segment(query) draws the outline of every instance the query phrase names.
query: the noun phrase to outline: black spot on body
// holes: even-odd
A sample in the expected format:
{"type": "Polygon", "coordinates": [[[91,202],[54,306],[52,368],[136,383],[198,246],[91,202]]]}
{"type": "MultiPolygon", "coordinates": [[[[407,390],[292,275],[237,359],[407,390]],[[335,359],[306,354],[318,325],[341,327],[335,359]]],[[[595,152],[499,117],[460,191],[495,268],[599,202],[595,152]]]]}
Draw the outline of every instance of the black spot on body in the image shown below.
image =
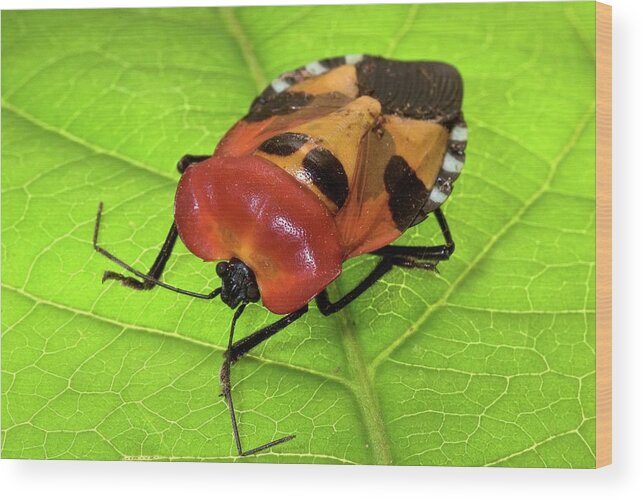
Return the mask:
{"type": "Polygon", "coordinates": [[[280,93],[266,96],[261,95],[255,99],[250,108],[249,112],[243,119],[250,122],[255,122],[264,120],[276,115],[285,115],[293,113],[310,104],[314,96],[300,92],[289,92],[285,91],[280,93]]]}
{"type": "Polygon", "coordinates": [[[305,171],[309,176],[314,185],[339,208],[343,206],[348,196],[349,189],[347,176],[343,166],[339,160],[328,150],[321,147],[317,147],[309,152],[305,157],[302,164],[305,171]]]}
{"type": "Polygon", "coordinates": [[[302,147],[305,143],[312,141],[312,138],[304,134],[291,132],[287,132],[272,137],[262,143],[258,149],[263,152],[270,154],[281,156],[288,156],[294,153],[302,147]]]}
{"type": "Polygon", "coordinates": [[[417,216],[425,202],[429,194],[424,184],[416,175],[415,171],[411,168],[403,157],[396,155],[391,157],[387,165],[384,175],[384,179],[386,190],[389,195],[389,206],[392,216],[397,228],[402,232],[409,228],[417,220],[417,216]]]}

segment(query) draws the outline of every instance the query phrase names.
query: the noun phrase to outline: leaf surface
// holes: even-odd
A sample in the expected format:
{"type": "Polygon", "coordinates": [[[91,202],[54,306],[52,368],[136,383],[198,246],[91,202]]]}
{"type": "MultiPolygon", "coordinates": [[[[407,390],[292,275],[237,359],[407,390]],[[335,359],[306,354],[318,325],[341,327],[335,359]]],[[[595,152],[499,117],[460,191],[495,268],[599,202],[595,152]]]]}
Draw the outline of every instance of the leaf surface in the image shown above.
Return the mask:
{"type": "MultiPolygon", "coordinates": [[[[4,12],[2,18],[2,452],[3,458],[203,460],[236,460],[226,405],[219,396],[218,371],[232,313],[222,303],[201,301],[159,290],[142,293],[99,281],[103,271],[114,266],[92,250],[91,239],[98,200],[106,202],[101,243],[141,270],[151,265],[171,222],[178,159],[185,153],[208,154],[264,85],[281,72],[324,57],[354,53],[448,61],[460,70],[465,82],[465,111],[470,133],[466,168],[445,208],[458,249],[436,274],[397,268],[340,314],[325,319],[315,310],[234,365],[233,379],[243,441],[248,448],[296,432],[297,439],[248,461],[590,467],[595,463],[595,354],[594,3],[584,3],[351,6],[223,9],[156,9],[4,12]]],[[[217,287],[213,265],[197,261],[181,244],[164,280],[196,291],[217,287]]],[[[373,256],[350,260],[331,294],[344,293],[374,266],[373,256]]],[[[439,244],[437,224],[431,219],[403,236],[405,244],[439,244]]],[[[276,319],[258,306],[250,306],[238,326],[242,335],[276,319]]]]}

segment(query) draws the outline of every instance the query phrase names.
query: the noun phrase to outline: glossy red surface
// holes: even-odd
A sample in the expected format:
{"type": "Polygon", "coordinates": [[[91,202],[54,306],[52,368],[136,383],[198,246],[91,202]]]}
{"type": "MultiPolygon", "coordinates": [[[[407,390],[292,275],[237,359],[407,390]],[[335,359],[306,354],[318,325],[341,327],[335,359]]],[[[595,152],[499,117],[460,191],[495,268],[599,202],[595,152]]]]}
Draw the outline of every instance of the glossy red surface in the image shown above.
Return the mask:
{"type": "Polygon", "coordinates": [[[278,315],[295,311],[310,301],[340,274],[343,257],[334,220],[320,200],[308,189],[287,173],[267,160],[255,156],[235,157],[215,156],[203,162],[190,166],[180,180],[175,199],[175,218],[180,237],[191,252],[206,261],[222,260],[237,257],[249,266],[255,273],[265,307],[278,315]]]}

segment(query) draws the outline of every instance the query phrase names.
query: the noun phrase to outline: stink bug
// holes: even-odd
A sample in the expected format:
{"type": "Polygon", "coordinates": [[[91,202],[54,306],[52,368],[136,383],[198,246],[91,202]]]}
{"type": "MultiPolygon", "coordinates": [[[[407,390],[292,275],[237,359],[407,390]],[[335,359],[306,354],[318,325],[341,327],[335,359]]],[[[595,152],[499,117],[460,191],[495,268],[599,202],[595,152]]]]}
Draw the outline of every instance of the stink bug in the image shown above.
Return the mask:
{"type": "Polygon", "coordinates": [[[230,414],[234,438],[239,455],[250,455],[293,439],[292,435],[243,451],[231,394],[230,369],[233,362],[305,314],[313,298],[322,315],[330,315],[345,307],[395,266],[434,270],[438,262],[449,259],[455,246],[441,208],[463,166],[468,131],[461,111],[462,81],[457,69],[440,62],[400,62],[372,56],[353,55],[320,60],[279,76],[254,100],[247,115],[229,130],[211,155],[182,157],[177,166],[181,176],[176,193],[173,222],[161,250],[147,274],[138,271],[97,244],[103,204],[99,205],[94,234],[94,249],[140,279],[106,270],[102,280],[116,280],[133,289],[146,290],[158,286],[196,298],[211,299],[218,297],[235,311],[220,376],[222,389],[230,414]],[[223,284],[209,293],[192,292],[160,281],[178,236],[194,255],[206,261],[217,261],[216,272],[223,284]],[[333,303],[325,288],[340,275],[343,261],[367,253],[382,257],[374,269],[351,291],[333,303]],[[419,247],[389,245],[407,229],[421,222],[433,212],[445,241],[444,245],[419,247]],[[283,318],[233,343],[235,325],[247,303],[258,302],[283,318]]]}

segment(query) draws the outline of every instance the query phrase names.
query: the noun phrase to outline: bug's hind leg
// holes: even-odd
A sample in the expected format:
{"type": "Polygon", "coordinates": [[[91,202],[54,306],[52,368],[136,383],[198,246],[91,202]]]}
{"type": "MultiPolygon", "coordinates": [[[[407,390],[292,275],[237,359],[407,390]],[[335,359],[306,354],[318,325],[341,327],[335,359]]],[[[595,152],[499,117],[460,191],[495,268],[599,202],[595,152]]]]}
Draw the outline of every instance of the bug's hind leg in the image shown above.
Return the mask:
{"type": "Polygon", "coordinates": [[[440,208],[433,211],[445,240],[445,245],[419,247],[411,246],[403,246],[389,245],[371,252],[373,254],[391,258],[395,260],[394,264],[401,267],[420,268],[430,270],[436,270],[437,263],[440,261],[448,260],[455,250],[455,245],[445,217],[440,208]]]}
{"type": "Polygon", "coordinates": [[[296,435],[291,435],[269,442],[244,452],[240,439],[237,420],[232,397],[232,389],[230,377],[232,364],[238,360],[253,348],[265,341],[304,315],[308,310],[308,305],[296,311],[232,344],[234,333],[234,327],[245,306],[241,305],[235,312],[227,349],[224,354],[224,362],[221,368],[220,377],[222,392],[229,410],[235,444],[239,455],[244,456],[252,455],[293,439],[296,435]]]}

